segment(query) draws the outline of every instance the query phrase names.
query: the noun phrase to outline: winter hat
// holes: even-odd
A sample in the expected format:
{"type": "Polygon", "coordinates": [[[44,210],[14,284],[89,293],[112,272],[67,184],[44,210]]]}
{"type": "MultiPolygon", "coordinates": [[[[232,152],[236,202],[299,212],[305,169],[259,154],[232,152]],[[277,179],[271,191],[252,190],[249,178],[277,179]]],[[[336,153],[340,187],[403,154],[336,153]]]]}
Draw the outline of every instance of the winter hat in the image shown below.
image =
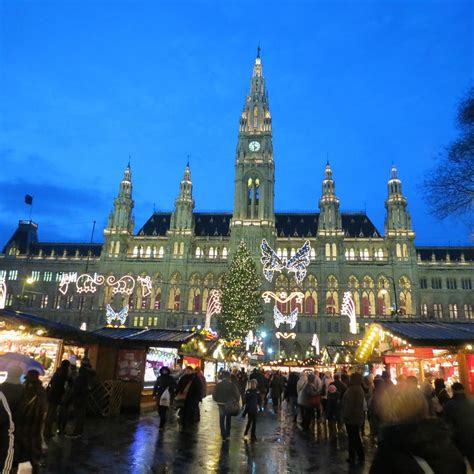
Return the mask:
{"type": "Polygon", "coordinates": [[[337,389],[335,385],[331,384],[332,385],[329,385],[328,389],[328,393],[333,393],[337,392],[337,389]]]}

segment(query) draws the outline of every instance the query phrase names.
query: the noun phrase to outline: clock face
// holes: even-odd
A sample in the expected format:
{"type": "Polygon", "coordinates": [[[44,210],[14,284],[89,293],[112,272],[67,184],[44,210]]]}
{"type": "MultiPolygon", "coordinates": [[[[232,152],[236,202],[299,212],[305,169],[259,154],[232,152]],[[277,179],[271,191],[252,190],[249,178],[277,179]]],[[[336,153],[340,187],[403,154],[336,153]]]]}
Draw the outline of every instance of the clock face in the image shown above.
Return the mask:
{"type": "Polygon", "coordinates": [[[253,152],[255,152],[259,150],[261,146],[259,142],[257,141],[253,141],[249,143],[249,150],[253,152]]]}

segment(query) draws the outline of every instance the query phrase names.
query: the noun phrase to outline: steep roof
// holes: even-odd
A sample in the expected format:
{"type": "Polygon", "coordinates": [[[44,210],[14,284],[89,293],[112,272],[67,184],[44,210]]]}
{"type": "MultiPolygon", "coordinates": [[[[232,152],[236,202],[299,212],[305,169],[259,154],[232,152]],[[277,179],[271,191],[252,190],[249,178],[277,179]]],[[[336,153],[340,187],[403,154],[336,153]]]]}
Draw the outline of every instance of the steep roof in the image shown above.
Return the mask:
{"type": "MultiPolygon", "coordinates": [[[[309,213],[275,213],[275,222],[278,237],[315,237],[317,232],[319,213],[309,213]]],[[[230,235],[230,222],[233,214],[224,212],[214,213],[194,212],[195,236],[225,237],[230,235]]],[[[381,235],[365,213],[342,213],[342,226],[347,237],[381,237],[381,235]]],[[[155,212],[138,232],[137,236],[165,236],[170,224],[171,212],[155,212]]]]}
{"type": "Polygon", "coordinates": [[[422,261],[432,261],[432,256],[434,255],[436,261],[445,261],[446,263],[448,253],[451,261],[456,262],[461,261],[463,255],[465,261],[474,261],[474,246],[442,246],[444,247],[436,246],[417,246],[416,249],[417,253],[419,254],[422,261]]]}

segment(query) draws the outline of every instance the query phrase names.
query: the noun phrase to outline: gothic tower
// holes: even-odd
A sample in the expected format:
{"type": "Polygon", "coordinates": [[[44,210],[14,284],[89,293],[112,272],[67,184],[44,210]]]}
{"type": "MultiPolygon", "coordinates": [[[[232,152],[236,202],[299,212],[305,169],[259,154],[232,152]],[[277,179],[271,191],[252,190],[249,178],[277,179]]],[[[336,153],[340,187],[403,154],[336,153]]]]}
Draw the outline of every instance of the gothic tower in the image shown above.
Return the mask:
{"type": "Polygon", "coordinates": [[[241,116],[236,154],[236,166],[234,188],[234,209],[231,227],[231,236],[234,249],[236,243],[242,239],[246,241],[252,253],[258,250],[259,243],[263,237],[272,240],[275,225],[274,208],[274,168],[272,138],[272,127],[268,96],[265,85],[259,48],[253,69],[249,92],[246,98],[241,116]]]}
{"type": "Polygon", "coordinates": [[[332,176],[332,170],[328,161],[325,170],[325,177],[322,184],[322,195],[319,202],[320,213],[319,215],[317,235],[318,235],[319,255],[324,255],[324,260],[331,261],[337,261],[342,252],[342,241],[344,234],[342,228],[342,222],[338,199],[335,193],[335,183],[332,176]]]}
{"type": "Polygon", "coordinates": [[[195,204],[192,194],[192,184],[189,163],[187,163],[182,179],[180,183],[180,188],[178,196],[175,202],[175,209],[171,216],[170,228],[167,234],[169,236],[170,254],[174,257],[184,258],[190,245],[194,227],[193,220],[193,211],[195,204]]]}
{"type": "Polygon", "coordinates": [[[132,212],[134,206],[134,202],[132,198],[132,180],[130,163],[129,162],[124,172],[124,176],[120,183],[118,194],[114,201],[113,208],[109,215],[107,227],[104,231],[105,242],[104,249],[105,254],[111,257],[117,257],[121,255],[126,255],[127,249],[128,237],[132,236],[134,231],[134,218],[132,212]]]}

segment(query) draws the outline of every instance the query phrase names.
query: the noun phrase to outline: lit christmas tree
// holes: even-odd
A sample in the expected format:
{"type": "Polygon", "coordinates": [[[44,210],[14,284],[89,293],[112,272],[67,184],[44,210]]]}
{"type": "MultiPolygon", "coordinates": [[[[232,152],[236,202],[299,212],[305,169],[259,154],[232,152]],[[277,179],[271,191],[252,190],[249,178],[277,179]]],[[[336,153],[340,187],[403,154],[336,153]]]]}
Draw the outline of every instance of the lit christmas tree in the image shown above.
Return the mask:
{"type": "Polygon", "coordinates": [[[243,240],[241,242],[238,249],[225,275],[221,292],[222,311],[218,318],[218,327],[219,335],[228,340],[232,340],[239,339],[243,341],[249,330],[255,331],[258,325],[263,322],[263,311],[261,301],[261,293],[260,291],[261,283],[255,263],[252,258],[250,253],[243,240]]]}

